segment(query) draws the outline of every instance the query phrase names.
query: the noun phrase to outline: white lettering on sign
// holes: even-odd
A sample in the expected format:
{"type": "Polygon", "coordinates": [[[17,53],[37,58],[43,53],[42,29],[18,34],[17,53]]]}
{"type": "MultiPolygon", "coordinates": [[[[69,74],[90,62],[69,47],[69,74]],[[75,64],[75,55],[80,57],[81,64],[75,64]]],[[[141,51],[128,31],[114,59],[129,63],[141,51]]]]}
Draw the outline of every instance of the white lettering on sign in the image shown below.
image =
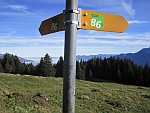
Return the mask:
{"type": "Polygon", "coordinates": [[[101,21],[97,21],[96,19],[91,19],[91,25],[92,27],[101,28],[101,21]]]}
{"type": "Polygon", "coordinates": [[[57,30],[57,23],[52,23],[51,31],[52,30],[57,30]]]}

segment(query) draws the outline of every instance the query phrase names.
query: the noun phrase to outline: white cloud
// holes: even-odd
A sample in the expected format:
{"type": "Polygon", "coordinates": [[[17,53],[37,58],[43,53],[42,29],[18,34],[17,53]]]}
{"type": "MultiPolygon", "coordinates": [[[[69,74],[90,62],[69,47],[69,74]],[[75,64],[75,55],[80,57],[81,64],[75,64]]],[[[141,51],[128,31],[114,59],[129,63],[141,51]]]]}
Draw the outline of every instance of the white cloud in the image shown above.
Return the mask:
{"type": "Polygon", "coordinates": [[[141,33],[131,34],[124,33],[124,34],[107,33],[97,32],[93,32],[93,34],[91,35],[79,35],[78,38],[77,42],[78,44],[82,44],[84,45],[86,44],[93,45],[97,46],[95,45],[100,45],[102,44],[115,46],[118,45],[123,46],[121,45],[126,45],[131,46],[131,47],[135,45],[138,46],[149,46],[150,40],[150,33],[140,34],[141,33]]]}
{"type": "Polygon", "coordinates": [[[6,35],[8,36],[0,36],[0,43],[11,44],[26,44],[31,43],[35,45],[35,44],[38,45],[42,44],[43,43],[48,43],[59,44],[63,43],[63,39],[58,37],[52,38],[46,38],[42,37],[44,38],[38,37],[39,38],[31,37],[26,38],[28,37],[16,36],[10,36],[6,35]]]}
{"type": "Polygon", "coordinates": [[[84,38],[93,39],[94,38],[99,39],[103,38],[108,39],[128,39],[132,37],[133,36],[122,34],[115,34],[107,33],[109,34],[105,33],[101,34],[103,33],[94,33],[96,34],[88,35],[81,35],[77,36],[80,38],[78,39],[84,38]]]}
{"type": "Polygon", "coordinates": [[[56,57],[54,56],[58,56],[58,57],[62,55],[63,53],[63,47],[61,46],[48,46],[44,47],[32,46],[31,47],[29,46],[27,47],[2,47],[0,53],[5,54],[3,53],[8,53],[15,54],[22,57],[42,57],[47,53],[51,56],[56,57]]]}
{"type": "MultiPolygon", "coordinates": [[[[122,44],[129,45],[149,45],[150,41],[150,33],[140,34],[139,33],[135,34],[123,34],[107,33],[97,32],[93,32],[93,34],[92,35],[84,34],[77,35],[77,43],[78,45],[87,44],[93,45],[98,44],[109,44],[118,45],[122,44]]],[[[14,44],[19,45],[21,44],[25,46],[27,45],[34,46],[36,45],[37,46],[39,45],[43,47],[48,45],[45,44],[50,44],[50,46],[55,45],[57,46],[65,44],[64,43],[64,37],[61,35],[56,35],[54,34],[49,37],[49,35],[44,37],[34,37],[16,36],[8,36],[10,35],[4,36],[0,36],[0,44],[14,44]],[[44,46],[43,44],[44,42],[44,46]]]]}
{"type": "Polygon", "coordinates": [[[9,8],[16,10],[27,10],[28,9],[27,6],[23,5],[8,5],[4,7],[9,8]]]}
{"type": "Polygon", "coordinates": [[[93,8],[97,8],[101,6],[101,7],[104,6],[112,6],[120,4],[120,0],[111,0],[111,3],[110,0],[99,0],[101,1],[94,0],[90,1],[92,0],[79,0],[79,5],[84,6],[92,7],[93,8]]]}
{"type": "MultiPolygon", "coordinates": [[[[6,5],[2,6],[2,8],[6,8],[9,9],[7,8],[15,10],[16,12],[16,10],[22,12],[30,14],[32,14],[28,11],[26,10],[28,10],[28,6],[24,5],[16,5],[4,4],[6,5]]],[[[10,13],[9,11],[10,15],[11,13],[14,14],[13,12],[10,13]]],[[[6,13],[8,13],[7,11],[6,13]]]]}
{"type": "Polygon", "coordinates": [[[52,3],[63,4],[67,1],[63,0],[36,0],[37,2],[41,1],[42,2],[52,3]]]}
{"type": "Polygon", "coordinates": [[[122,0],[121,3],[122,1],[122,5],[127,13],[133,18],[131,19],[134,19],[135,11],[133,8],[133,6],[132,5],[134,4],[132,4],[133,0],[122,0]]]}
{"type": "MultiPolygon", "coordinates": [[[[118,51],[125,52],[130,52],[135,51],[134,48],[136,48],[136,50],[141,50],[138,48],[149,47],[150,41],[150,33],[140,34],[139,33],[135,34],[121,34],[96,32],[94,33],[93,31],[93,33],[91,36],[87,34],[81,34],[77,36],[77,54],[85,55],[86,54],[91,54],[108,53],[106,54],[113,53],[121,53],[118,51]]],[[[45,53],[49,53],[50,55],[54,57],[55,56],[60,57],[58,56],[63,56],[64,46],[64,37],[62,37],[58,35],[52,34],[50,37],[50,35],[40,38],[42,37],[29,37],[27,38],[23,36],[0,36],[0,39],[1,53],[5,53],[7,52],[11,53],[16,54],[23,57],[32,57],[36,56],[41,57],[45,55],[45,53]],[[11,47],[8,46],[11,45],[11,47]]]]}
{"type": "Polygon", "coordinates": [[[104,39],[104,40],[90,39],[85,40],[81,39],[82,40],[77,41],[78,43],[87,44],[93,45],[98,44],[102,44],[111,45],[109,44],[114,45],[119,45],[117,46],[121,45],[119,46],[123,45],[134,46],[132,45],[140,46],[142,45],[147,46],[145,45],[149,46],[150,40],[148,41],[137,39],[139,40],[122,40],[124,39],[120,40],[115,40],[115,41],[104,39]]]}
{"type": "Polygon", "coordinates": [[[145,24],[150,22],[147,21],[142,21],[134,20],[132,21],[128,21],[129,24],[145,24]]]}

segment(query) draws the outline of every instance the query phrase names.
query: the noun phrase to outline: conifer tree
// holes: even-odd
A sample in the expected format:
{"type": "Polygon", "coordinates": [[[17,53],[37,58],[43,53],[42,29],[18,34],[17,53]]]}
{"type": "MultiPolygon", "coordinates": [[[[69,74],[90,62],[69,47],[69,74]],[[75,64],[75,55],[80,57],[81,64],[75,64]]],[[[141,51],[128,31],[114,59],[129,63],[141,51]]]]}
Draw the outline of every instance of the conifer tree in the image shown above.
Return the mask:
{"type": "Polygon", "coordinates": [[[143,83],[143,70],[142,66],[139,66],[138,68],[138,72],[136,76],[136,85],[142,85],[143,83]]]}
{"type": "Polygon", "coordinates": [[[150,68],[148,64],[149,63],[146,63],[143,70],[143,82],[144,86],[150,86],[150,68]]]}
{"type": "Polygon", "coordinates": [[[58,77],[63,77],[63,61],[64,63],[63,58],[64,57],[60,56],[58,61],[55,67],[56,71],[56,72],[55,76],[58,77]]]}
{"type": "Polygon", "coordinates": [[[25,63],[21,63],[21,70],[20,74],[23,74],[21,75],[25,74],[25,70],[26,64],[25,63]]]}
{"type": "Polygon", "coordinates": [[[33,64],[31,63],[27,64],[26,66],[29,72],[28,73],[28,74],[33,75],[35,74],[35,70],[33,64]]]}
{"type": "Polygon", "coordinates": [[[22,63],[20,62],[18,57],[16,56],[13,57],[14,63],[14,73],[18,74],[22,74],[21,73],[23,69],[22,68],[22,63]]]}
{"type": "Polygon", "coordinates": [[[134,76],[134,72],[131,61],[129,59],[125,59],[125,83],[128,84],[133,84],[133,80],[135,75],[134,76]]]}
{"type": "Polygon", "coordinates": [[[117,79],[116,77],[115,81],[120,82],[121,82],[121,73],[119,69],[118,68],[117,75],[117,79]]]}
{"type": "Polygon", "coordinates": [[[52,60],[50,56],[46,53],[45,58],[44,56],[44,60],[42,57],[38,67],[38,75],[43,76],[54,76],[55,74],[55,70],[52,64],[52,60]]]}
{"type": "Polygon", "coordinates": [[[96,67],[95,65],[96,71],[96,76],[94,77],[98,78],[101,78],[102,74],[102,59],[100,58],[96,58],[96,67]]]}
{"type": "Polygon", "coordinates": [[[89,70],[89,76],[88,74],[89,80],[92,80],[93,76],[92,72],[93,71],[89,70]]]}
{"type": "Polygon", "coordinates": [[[81,72],[80,79],[85,80],[85,75],[86,63],[81,59],[79,63],[80,64],[81,72]]]}
{"type": "Polygon", "coordinates": [[[13,71],[13,67],[10,65],[10,61],[11,59],[10,54],[6,53],[4,56],[3,63],[3,68],[5,73],[11,73],[13,71]]]}
{"type": "Polygon", "coordinates": [[[3,72],[2,61],[0,58],[0,72],[3,72]]]}
{"type": "Polygon", "coordinates": [[[84,80],[85,79],[85,75],[84,70],[81,69],[80,62],[78,60],[76,63],[76,78],[79,79],[84,80]]]}
{"type": "Polygon", "coordinates": [[[40,76],[44,76],[44,62],[43,58],[41,58],[40,63],[38,65],[36,74],[40,76]]]}

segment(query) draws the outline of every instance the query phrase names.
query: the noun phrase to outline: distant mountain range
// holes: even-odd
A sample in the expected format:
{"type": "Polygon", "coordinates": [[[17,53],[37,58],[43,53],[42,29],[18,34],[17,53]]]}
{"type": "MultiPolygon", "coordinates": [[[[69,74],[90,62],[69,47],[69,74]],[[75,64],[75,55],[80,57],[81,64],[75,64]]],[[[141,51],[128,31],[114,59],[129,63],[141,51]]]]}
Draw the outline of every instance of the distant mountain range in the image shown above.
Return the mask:
{"type": "MultiPolygon", "coordinates": [[[[116,58],[118,58],[118,57],[122,59],[126,58],[131,60],[136,64],[144,66],[147,62],[150,66],[150,47],[148,48],[144,48],[141,50],[135,53],[119,54],[120,55],[112,54],[106,54],[90,55],[89,56],[83,55],[77,55],[76,58],[78,60],[82,60],[80,59],[87,61],[92,58],[97,57],[101,57],[102,59],[104,58],[108,58],[112,56],[116,58]]],[[[33,63],[31,64],[35,65],[40,62],[40,60],[38,61],[33,61],[35,60],[31,58],[29,58],[33,60],[28,60],[18,56],[19,60],[23,63],[33,63]]],[[[54,63],[58,63],[57,62],[59,58],[57,57],[52,57],[52,61],[53,59],[54,63]]],[[[4,54],[0,54],[0,55],[1,60],[4,56],[4,54]]],[[[35,56],[34,58],[36,58],[35,56]]],[[[40,59],[39,57],[38,59],[40,59]]]]}
{"type": "Polygon", "coordinates": [[[77,55],[77,60],[81,60],[82,59],[86,61],[94,57],[101,57],[102,59],[106,57],[107,58],[111,57],[112,56],[116,58],[118,58],[118,57],[122,59],[126,58],[131,60],[136,64],[144,66],[147,62],[150,66],[150,47],[148,48],[144,48],[141,50],[135,53],[120,54],[118,55],[110,54],[106,54],[92,55],[87,56],[83,55],[77,55]]]}
{"type": "Polygon", "coordinates": [[[104,58],[108,58],[112,56],[114,56],[114,54],[100,54],[96,55],[88,55],[90,56],[82,55],[77,55],[76,58],[78,60],[82,60],[80,59],[87,61],[90,59],[94,58],[94,57],[98,58],[96,57],[101,57],[103,59],[104,58]]]}
{"type": "Polygon", "coordinates": [[[113,56],[117,58],[117,57],[122,58],[122,59],[127,58],[131,60],[136,64],[140,65],[145,66],[145,65],[147,62],[150,66],[150,47],[148,48],[144,48],[141,50],[135,53],[130,53],[117,55],[113,56]]]}

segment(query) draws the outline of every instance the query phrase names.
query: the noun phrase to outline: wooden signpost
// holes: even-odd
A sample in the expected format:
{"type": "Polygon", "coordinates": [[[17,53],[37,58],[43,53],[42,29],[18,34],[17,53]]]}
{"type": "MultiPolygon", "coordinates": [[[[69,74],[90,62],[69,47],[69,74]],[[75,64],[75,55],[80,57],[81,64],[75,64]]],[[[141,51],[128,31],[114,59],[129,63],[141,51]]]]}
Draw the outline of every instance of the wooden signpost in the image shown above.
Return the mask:
{"type": "Polygon", "coordinates": [[[74,113],[75,111],[75,86],[76,68],[76,35],[77,29],[94,30],[106,31],[111,32],[117,32],[121,33],[125,31],[128,27],[129,25],[128,23],[123,16],[101,12],[99,12],[88,10],[79,10],[77,6],[78,0],[66,0],[66,8],[63,13],[60,14],[46,20],[42,21],[41,25],[40,26],[39,31],[41,35],[45,35],[65,30],[65,41],[64,56],[64,60],[63,79],[63,113],[74,113]]]}

